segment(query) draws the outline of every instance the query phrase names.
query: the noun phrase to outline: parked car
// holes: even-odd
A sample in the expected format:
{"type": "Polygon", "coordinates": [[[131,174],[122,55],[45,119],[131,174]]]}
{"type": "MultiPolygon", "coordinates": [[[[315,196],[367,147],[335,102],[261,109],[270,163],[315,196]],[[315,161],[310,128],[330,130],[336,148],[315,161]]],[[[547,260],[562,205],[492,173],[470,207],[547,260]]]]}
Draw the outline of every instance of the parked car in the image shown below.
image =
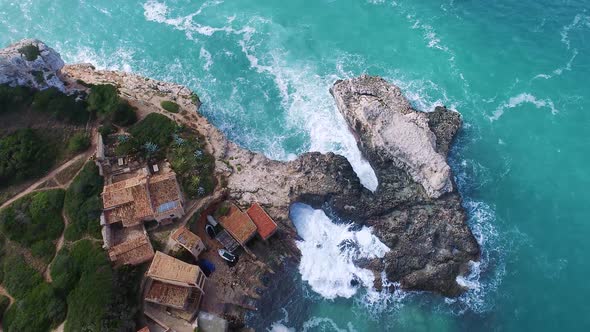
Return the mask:
{"type": "Polygon", "coordinates": [[[231,263],[235,263],[237,260],[237,256],[224,249],[219,249],[218,252],[221,258],[231,263]]]}
{"type": "Polygon", "coordinates": [[[216,231],[215,231],[214,227],[209,224],[208,223],[205,227],[205,230],[208,235],[211,239],[215,239],[216,235],[216,231]]]}
{"type": "Polygon", "coordinates": [[[209,215],[208,214],[207,219],[208,224],[212,225],[213,227],[217,227],[218,223],[213,216],[209,215]]]}

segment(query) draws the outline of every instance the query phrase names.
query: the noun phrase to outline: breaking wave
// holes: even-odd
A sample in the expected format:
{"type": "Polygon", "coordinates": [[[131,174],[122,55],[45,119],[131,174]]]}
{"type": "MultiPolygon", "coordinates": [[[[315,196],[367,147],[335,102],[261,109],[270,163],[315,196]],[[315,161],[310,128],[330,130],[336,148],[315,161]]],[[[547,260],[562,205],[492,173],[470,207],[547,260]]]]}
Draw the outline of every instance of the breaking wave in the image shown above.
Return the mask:
{"type": "Polygon", "coordinates": [[[368,297],[378,296],[374,288],[375,277],[372,271],[357,266],[356,261],[363,259],[383,258],[389,249],[375,236],[371,232],[371,228],[363,227],[359,230],[353,230],[351,224],[336,224],[321,210],[316,210],[309,206],[298,203],[291,206],[290,215],[299,235],[303,239],[296,243],[302,254],[299,270],[303,280],[307,282],[315,292],[327,299],[334,299],[338,297],[350,298],[355,295],[360,288],[366,288],[368,297]]]}
{"type": "Polygon", "coordinates": [[[549,108],[552,114],[557,114],[559,111],[555,107],[554,103],[549,99],[539,99],[533,95],[528,93],[522,93],[518,95],[513,97],[512,97],[506,102],[501,105],[494,111],[493,115],[489,117],[490,121],[496,121],[504,114],[505,110],[515,108],[523,104],[531,104],[537,108],[549,108]]]}

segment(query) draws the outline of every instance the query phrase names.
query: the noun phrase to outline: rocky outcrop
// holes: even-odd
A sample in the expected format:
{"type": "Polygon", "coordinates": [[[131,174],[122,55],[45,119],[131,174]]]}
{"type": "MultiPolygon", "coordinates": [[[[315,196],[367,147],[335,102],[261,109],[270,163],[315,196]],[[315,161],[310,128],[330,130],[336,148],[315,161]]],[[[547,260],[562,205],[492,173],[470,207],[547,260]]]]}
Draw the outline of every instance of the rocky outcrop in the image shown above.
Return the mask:
{"type": "Polygon", "coordinates": [[[421,112],[415,111],[403,96],[401,90],[397,87],[389,84],[381,78],[363,75],[357,78],[336,82],[331,90],[333,96],[339,109],[351,127],[360,137],[359,142],[363,150],[370,155],[371,159],[381,162],[385,160],[406,171],[411,175],[414,181],[422,185],[428,195],[435,198],[453,190],[450,168],[445,160],[445,156],[437,151],[436,136],[430,129],[428,114],[421,112]]]}
{"type": "Polygon", "coordinates": [[[18,42],[0,50],[0,84],[4,84],[26,86],[41,90],[51,87],[55,87],[62,91],[66,91],[62,81],[59,77],[59,72],[63,68],[64,63],[59,54],[54,50],[38,40],[32,39],[26,39],[18,42]]]}
{"type": "Polygon", "coordinates": [[[293,234],[294,230],[289,218],[289,206],[295,202],[303,202],[318,208],[330,207],[331,212],[359,223],[373,226],[378,237],[391,249],[382,261],[370,265],[384,267],[389,281],[399,281],[404,289],[436,291],[447,296],[455,296],[463,292],[455,278],[465,272],[469,261],[479,259],[479,248],[466,223],[466,216],[461,204],[461,198],[454,188],[450,169],[445,160],[453,138],[462,123],[459,114],[441,107],[430,113],[421,113],[413,110],[398,88],[377,77],[365,76],[336,83],[332,90],[337,103],[358,139],[359,146],[375,170],[379,180],[379,187],[374,193],[363,187],[347,159],[336,154],[305,153],[293,161],[285,162],[270,160],[263,155],[246,150],[227,139],[219,130],[197,113],[198,103],[189,89],[172,83],[159,82],[128,73],[95,70],[90,64],[64,66],[63,73],[71,88],[76,88],[75,81],[81,80],[91,84],[110,83],[119,87],[120,94],[137,107],[141,116],[151,112],[159,112],[200,132],[204,137],[206,148],[216,157],[216,167],[221,185],[229,197],[245,207],[253,201],[261,203],[278,223],[283,232],[293,234]],[[191,111],[174,114],[163,111],[160,106],[161,100],[172,100],[179,104],[182,110],[191,111]]]}

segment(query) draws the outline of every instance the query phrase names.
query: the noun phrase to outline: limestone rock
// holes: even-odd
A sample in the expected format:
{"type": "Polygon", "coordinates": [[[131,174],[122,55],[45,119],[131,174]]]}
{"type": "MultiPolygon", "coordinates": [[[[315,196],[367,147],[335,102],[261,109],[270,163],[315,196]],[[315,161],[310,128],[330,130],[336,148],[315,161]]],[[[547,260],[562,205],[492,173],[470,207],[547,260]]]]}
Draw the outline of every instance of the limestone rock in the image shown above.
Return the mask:
{"type": "Polygon", "coordinates": [[[338,107],[350,126],[360,137],[361,147],[366,151],[372,151],[368,158],[382,162],[389,162],[407,171],[415,181],[421,184],[429,195],[435,198],[453,190],[450,168],[445,160],[445,156],[437,151],[437,136],[429,129],[429,116],[425,113],[413,110],[399,88],[390,84],[380,77],[373,77],[364,75],[360,77],[336,82],[331,90],[338,107]]]}
{"type": "Polygon", "coordinates": [[[18,85],[31,87],[41,90],[51,87],[55,87],[61,91],[65,91],[64,84],[59,76],[60,71],[63,67],[64,63],[59,54],[54,50],[39,40],[31,39],[25,39],[0,50],[0,84],[8,84],[12,86],[18,85]],[[30,47],[29,59],[25,54],[24,47],[30,47]]]}

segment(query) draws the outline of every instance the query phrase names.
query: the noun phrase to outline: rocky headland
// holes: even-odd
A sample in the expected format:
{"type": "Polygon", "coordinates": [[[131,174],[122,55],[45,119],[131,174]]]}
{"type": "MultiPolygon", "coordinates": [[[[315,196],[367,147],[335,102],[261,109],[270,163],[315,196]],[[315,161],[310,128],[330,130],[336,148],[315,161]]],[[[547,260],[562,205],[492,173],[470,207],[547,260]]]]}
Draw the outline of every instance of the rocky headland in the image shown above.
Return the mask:
{"type": "Polygon", "coordinates": [[[337,106],[357,139],[359,148],[374,169],[379,181],[377,190],[372,192],[363,187],[347,159],[332,153],[308,152],[289,162],[277,161],[243,148],[234,143],[198,113],[200,102],[189,88],[171,83],[161,82],[125,72],[96,70],[91,64],[63,65],[59,54],[39,41],[29,40],[18,43],[0,51],[0,84],[27,85],[41,89],[52,85],[69,92],[85,89],[84,84],[110,83],[118,87],[120,95],[138,109],[141,117],[152,112],[162,113],[179,123],[193,128],[203,135],[208,151],[216,157],[217,193],[222,193],[244,207],[257,200],[279,224],[281,233],[296,234],[289,218],[289,208],[293,203],[302,202],[317,208],[328,208],[338,216],[362,224],[374,227],[377,236],[391,249],[383,259],[363,263],[378,272],[384,269],[389,281],[399,282],[403,289],[432,291],[448,296],[457,296],[464,290],[456,281],[457,276],[468,272],[468,262],[479,258],[479,247],[466,222],[466,216],[446,158],[454,137],[461,126],[461,116],[456,112],[439,106],[430,114],[414,110],[398,88],[379,77],[365,76],[335,82],[331,90],[337,106]],[[174,100],[186,113],[173,114],[164,112],[159,105],[162,100],[174,100]],[[34,61],[27,61],[21,51],[23,46],[32,43],[38,47],[40,54],[34,61]]]}

